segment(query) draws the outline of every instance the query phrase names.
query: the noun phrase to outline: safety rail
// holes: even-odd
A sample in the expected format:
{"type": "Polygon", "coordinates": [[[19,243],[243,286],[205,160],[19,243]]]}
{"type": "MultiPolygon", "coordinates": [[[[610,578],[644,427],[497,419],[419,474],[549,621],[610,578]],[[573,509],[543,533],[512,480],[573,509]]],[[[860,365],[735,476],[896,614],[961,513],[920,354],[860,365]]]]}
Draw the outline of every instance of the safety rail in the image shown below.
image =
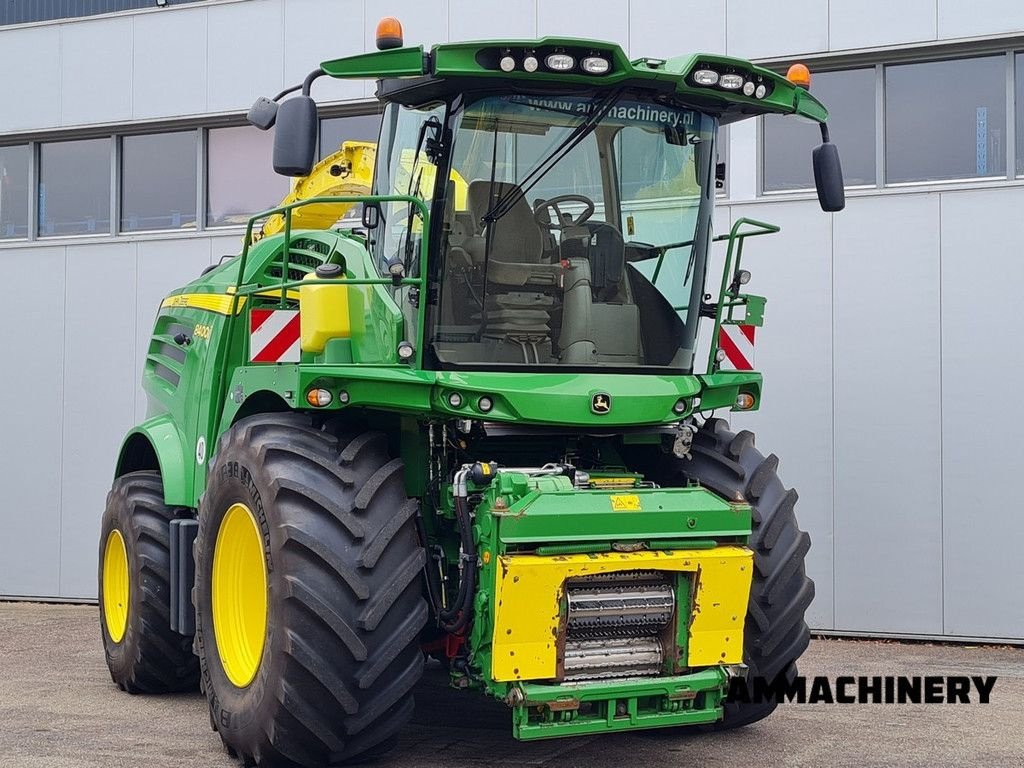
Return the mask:
{"type": "MultiPolygon", "coordinates": [[[[425,296],[428,249],[428,237],[421,237],[419,245],[419,277],[391,278],[346,278],[295,280],[288,279],[292,237],[292,211],[305,206],[329,204],[344,205],[356,204],[406,203],[416,209],[422,221],[422,231],[424,235],[430,231],[430,215],[428,207],[420,198],[407,195],[355,195],[342,196],[314,197],[258,213],[249,219],[237,270],[230,311],[226,319],[227,341],[224,346],[223,357],[219,364],[222,371],[230,359],[232,343],[235,337],[240,300],[253,295],[280,292],[280,307],[287,306],[288,290],[305,285],[342,284],[349,286],[368,285],[400,286],[405,285],[417,286],[425,296]],[[253,232],[256,223],[274,215],[282,215],[285,223],[283,232],[281,282],[269,285],[243,285],[250,249],[254,245],[253,232]]],[[[418,309],[418,326],[421,330],[425,325],[426,301],[420,301],[418,309]]],[[[416,367],[422,367],[423,346],[414,342],[416,367]]],[[[226,376],[221,381],[220,403],[224,403],[229,382],[226,376]]]]}
{"type": "Polygon", "coordinates": [[[719,347],[719,337],[724,309],[728,309],[728,318],[731,322],[733,310],[740,306],[746,306],[748,300],[737,293],[728,293],[730,276],[739,274],[744,241],[748,237],[777,233],[781,230],[779,226],[746,217],[742,217],[734,222],[728,235],[719,235],[712,242],[728,241],[725,264],[723,268],[719,299],[715,311],[715,321],[711,341],[708,364],[708,373],[714,372],[719,366],[717,355],[719,347]],[[740,228],[747,225],[754,227],[752,231],[740,232],[740,228]],[[733,268],[732,264],[734,252],[736,261],[733,268]]]}

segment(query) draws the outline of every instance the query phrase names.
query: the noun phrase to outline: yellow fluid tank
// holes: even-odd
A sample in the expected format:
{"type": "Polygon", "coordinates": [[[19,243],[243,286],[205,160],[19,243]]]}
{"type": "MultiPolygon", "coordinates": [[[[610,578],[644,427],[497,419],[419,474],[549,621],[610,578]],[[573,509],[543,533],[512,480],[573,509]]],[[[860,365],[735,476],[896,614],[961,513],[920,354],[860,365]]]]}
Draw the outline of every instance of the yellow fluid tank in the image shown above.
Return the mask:
{"type": "MultiPolygon", "coordinates": [[[[322,353],[328,340],[336,338],[351,338],[351,326],[349,306],[349,286],[339,283],[335,284],[304,285],[300,287],[300,303],[301,347],[302,351],[317,354],[322,353]]],[[[335,279],[345,277],[342,268],[336,264],[324,264],[306,276],[305,280],[320,279],[335,279]]]]}

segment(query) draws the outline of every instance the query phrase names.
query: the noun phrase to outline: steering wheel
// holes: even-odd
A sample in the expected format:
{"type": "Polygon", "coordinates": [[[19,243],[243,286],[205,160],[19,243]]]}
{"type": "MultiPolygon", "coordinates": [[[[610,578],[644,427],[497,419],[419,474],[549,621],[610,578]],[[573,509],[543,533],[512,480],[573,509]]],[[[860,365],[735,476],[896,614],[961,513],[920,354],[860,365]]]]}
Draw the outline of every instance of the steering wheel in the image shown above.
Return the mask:
{"type": "Polygon", "coordinates": [[[548,230],[562,230],[569,227],[578,226],[589,219],[595,211],[595,204],[592,200],[582,195],[574,194],[566,194],[553,197],[547,200],[537,200],[534,212],[534,219],[538,226],[548,230]],[[584,210],[576,217],[569,213],[563,213],[559,206],[566,203],[578,203],[584,205],[584,210]],[[549,209],[554,213],[547,213],[549,209]]]}

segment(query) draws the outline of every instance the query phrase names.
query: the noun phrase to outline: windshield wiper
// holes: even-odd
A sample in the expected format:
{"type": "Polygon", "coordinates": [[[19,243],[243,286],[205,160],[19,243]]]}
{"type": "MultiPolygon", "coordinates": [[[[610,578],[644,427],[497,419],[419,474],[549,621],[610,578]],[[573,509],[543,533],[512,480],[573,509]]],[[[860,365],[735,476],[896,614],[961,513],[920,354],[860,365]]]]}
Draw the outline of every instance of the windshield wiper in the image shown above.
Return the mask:
{"type": "Polygon", "coordinates": [[[545,157],[537,165],[523,180],[495,202],[482,218],[483,224],[491,224],[507,214],[517,202],[521,199],[576,146],[594,130],[599,122],[605,117],[620,97],[623,89],[619,88],[609,93],[588,116],[545,157]]]}

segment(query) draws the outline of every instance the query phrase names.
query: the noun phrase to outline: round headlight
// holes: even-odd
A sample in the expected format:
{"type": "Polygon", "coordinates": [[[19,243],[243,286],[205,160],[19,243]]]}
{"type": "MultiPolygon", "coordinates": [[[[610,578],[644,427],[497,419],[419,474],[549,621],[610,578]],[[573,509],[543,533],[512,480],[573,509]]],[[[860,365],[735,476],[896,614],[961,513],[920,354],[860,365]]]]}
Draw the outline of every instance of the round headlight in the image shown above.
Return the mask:
{"type": "Polygon", "coordinates": [[[555,71],[567,71],[572,69],[575,65],[575,61],[573,57],[564,53],[554,53],[546,56],[545,63],[548,68],[555,71]]]}
{"type": "Polygon", "coordinates": [[[583,59],[581,63],[583,70],[590,74],[603,74],[608,72],[610,68],[610,62],[604,58],[592,56],[583,59]]]}
{"type": "Polygon", "coordinates": [[[744,83],[742,91],[744,95],[750,97],[754,95],[755,91],[755,85],[752,81],[748,81],[744,83]]]}
{"type": "Polygon", "coordinates": [[[491,411],[493,407],[493,400],[487,396],[483,396],[479,398],[477,405],[480,411],[484,413],[487,413],[491,411]]]}
{"type": "Polygon", "coordinates": [[[461,394],[457,392],[452,392],[448,395],[447,399],[449,406],[453,408],[460,408],[463,403],[463,398],[461,394]]]}
{"type": "Polygon", "coordinates": [[[685,398],[679,398],[673,406],[673,412],[678,415],[684,414],[687,410],[688,404],[685,398]]]}
{"type": "Polygon", "coordinates": [[[539,63],[536,57],[532,55],[527,55],[523,61],[523,69],[526,71],[531,73],[536,71],[538,69],[539,63]]]}
{"type": "Polygon", "coordinates": [[[719,73],[713,70],[707,69],[702,69],[694,71],[693,75],[693,81],[700,86],[713,86],[717,84],[719,80],[719,73]]]}
{"type": "Polygon", "coordinates": [[[415,348],[409,341],[403,341],[399,343],[397,350],[398,356],[401,361],[406,362],[410,361],[415,356],[415,348]]]}
{"type": "Polygon", "coordinates": [[[767,87],[762,83],[757,86],[755,90],[755,95],[757,99],[762,99],[766,96],[767,92],[767,87]]]}
{"type": "Polygon", "coordinates": [[[719,84],[720,87],[727,90],[738,90],[742,88],[744,83],[743,76],[736,74],[725,74],[720,77],[719,84]]]}
{"type": "Polygon", "coordinates": [[[501,58],[499,64],[502,71],[506,72],[510,72],[514,70],[516,63],[514,58],[510,55],[506,55],[501,58]]]}

